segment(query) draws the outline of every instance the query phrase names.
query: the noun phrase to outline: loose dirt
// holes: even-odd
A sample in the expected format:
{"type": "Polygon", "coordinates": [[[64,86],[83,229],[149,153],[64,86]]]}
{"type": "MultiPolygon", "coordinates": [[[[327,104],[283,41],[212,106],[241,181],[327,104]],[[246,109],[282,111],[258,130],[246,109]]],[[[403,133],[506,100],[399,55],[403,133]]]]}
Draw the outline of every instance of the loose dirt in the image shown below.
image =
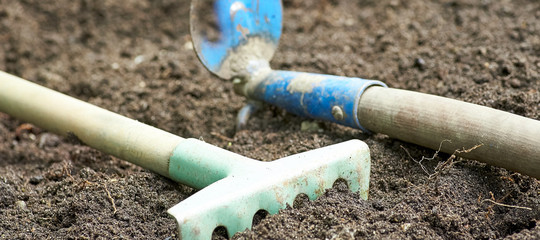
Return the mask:
{"type": "MultiPolygon", "coordinates": [[[[370,135],[345,127],[299,118],[274,107],[266,106],[249,121],[245,130],[235,132],[235,116],[245,100],[234,94],[231,83],[212,76],[199,62],[194,53],[189,34],[189,2],[174,0],[113,1],[105,0],[12,1],[0,0],[0,69],[99,106],[184,137],[194,137],[246,156],[267,161],[355,138],[364,140],[370,147],[372,156],[370,199],[366,202],[341,187],[330,189],[316,201],[305,201],[259,221],[253,229],[234,235],[239,239],[363,239],[502,239],[540,239],[540,183],[536,179],[474,161],[458,158],[430,178],[436,167],[450,158],[448,154],[440,154],[432,160],[416,161],[424,157],[432,157],[435,151],[389,138],[379,134],[370,135]],[[309,126],[310,131],[302,131],[302,125],[309,126]]],[[[453,0],[317,1],[285,0],[283,36],[271,64],[274,69],[303,71],[383,80],[390,86],[443,96],[487,106],[540,120],[540,3],[534,0],[494,1],[453,0]]],[[[188,197],[196,191],[133,165],[99,152],[68,138],[62,138],[0,113],[0,239],[96,239],[126,238],[177,239],[176,222],[165,213],[168,208],[188,197]]]]}

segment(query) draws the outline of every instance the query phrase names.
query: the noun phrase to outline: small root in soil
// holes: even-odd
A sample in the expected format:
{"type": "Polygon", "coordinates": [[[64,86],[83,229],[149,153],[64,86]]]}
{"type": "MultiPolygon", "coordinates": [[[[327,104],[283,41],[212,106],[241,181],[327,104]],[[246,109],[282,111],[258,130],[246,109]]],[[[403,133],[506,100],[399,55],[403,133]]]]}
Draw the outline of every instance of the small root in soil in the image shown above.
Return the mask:
{"type": "Polygon", "coordinates": [[[430,176],[432,175],[422,163],[425,159],[426,160],[430,161],[435,159],[438,155],[442,147],[442,144],[447,141],[450,142],[450,140],[442,140],[437,151],[434,153],[432,157],[428,157],[422,156],[423,157],[419,160],[414,159],[406,148],[402,145],[399,146],[406,152],[410,159],[419,164],[423,171],[430,176]]]}
{"type": "Polygon", "coordinates": [[[454,164],[462,160],[454,161],[457,157],[456,154],[468,153],[484,145],[483,144],[479,144],[472,147],[468,149],[463,148],[454,150],[453,154],[445,161],[439,164],[434,168],[432,173],[421,163],[425,160],[431,161],[435,159],[438,155],[441,149],[444,142],[452,142],[448,139],[441,141],[439,147],[433,155],[432,157],[426,157],[424,156],[419,160],[414,159],[406,148],[402,144],[400,147],[406,152],[410,159],[419,164],[423,171],[428,175],[428,179],[432,179],[438,176],[442,171],[450,169],[454,164]]]}
{"type": "Polygon", "coordinates": [[[222,140],[223,141],[230,142],[234,142],[234,139],[228,137],[223,135],[224,134],[221,134],[213,131],[210,133],[213,137],[214,136],[222,140]]]}
{"type": "Polygon", "coordinates": [[[106,183],[103,184],[105,190],[107,194],[107,196],[111,203],[113,208],[113,214],[116,214],[117,210],[114,199],[112,197],[110,191],[109,191],[106,183]]]}
{"type": "Polygon", "coordinates": [[[493,208],[495,205],[504,207],[521,209],[525,210],[529,210],[532,211],[532,208],[514,205],[505,204],[501,203],[501,202],[511,194],[511,192],[500,198],[501,199],[496,200],[493,193],[489,191],[491,198],[480,200],[482,196],[479,196],[478,201],[480,203],[486,202],[490,202],[492,204],[491,205],[487,207],[487,211],[486,215],[485,215],[488,220],[490,220],[490,217],[493,213],[493,208]]]}
{"type": "Polygon", "coordinates": [[[495,205],[511,208],[514,208],[528,210],[532,211],[532,208],[520,206],[514,205],[510,205],[497,202],[491,199],[484,199],[483,202],[489,202],[495,205]]]}
{"type": "MultiPolygon", "coordinates": [[[[103,189],[104,189],[107,195],[109,202],[111,202],[113,210],[113,214],[117,214],[117,210],[114,198],[112,198],[112,196],[107,186],[107,184],[105,181],[102,185],[103,185],[103,189]]],[[[79,189],[79,191],[85,188],[85,187],[95,185],[93,186],[98,186],[101,184],[98,184],[98,183],[86,180],[83,181],[76,185],[79,189]]]]}

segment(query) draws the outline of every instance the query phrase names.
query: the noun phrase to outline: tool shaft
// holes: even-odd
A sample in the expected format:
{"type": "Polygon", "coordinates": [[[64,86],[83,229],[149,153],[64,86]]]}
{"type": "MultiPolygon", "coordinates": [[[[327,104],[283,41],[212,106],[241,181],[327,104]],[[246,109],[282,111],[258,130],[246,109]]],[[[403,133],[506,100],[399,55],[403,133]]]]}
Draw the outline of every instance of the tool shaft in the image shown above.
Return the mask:
{"type": "Polygon", "coordinates": [[[456,150],[468,149],[479,146],[469,152],[463,152],[455,154],[461,156],[522,173],[540,179],[540,121],[535,120],[491,108],[437,96],[404,90],[378,87],[371,87],[364,92],[359,103],[358,118],[363,126],[372,131],[386,134],[394,138],[413,143],[434,149],[441,147],[441,151],[452,154],[456,150]],[[446,140],[451,140],[449,142],[440,143],[446,140]]]}
{"type": "Polygon", "coordinates": [[[540,179],[540,121],[535,120],[487,107],[432,95],[403,90],[385,88],[383,83],[377,81],[316,74],[282,71],[273,71],[255,84],[247,84],[247,97],[270,103],[297,115],[317,119],[335,122],[340,124],[373,132],[383,133],[398,139],[434,149],[441,147],[441,151],[513,170],[540,179]],[[464,151],[472,148],[476,149],[469,151],[464,151]]]}
{"type": "Polygon", "coordinates": [[[0,111],[25,121],[33,123],[40,127],[64,136],[73,135],[85,144],[104,152],[128,161],[169,178],[169,159],[177,145],[183,138],[174,135],[164,131],[117,114],[73,98],[22,79],[4,72],[0,71],[0,111]]]}

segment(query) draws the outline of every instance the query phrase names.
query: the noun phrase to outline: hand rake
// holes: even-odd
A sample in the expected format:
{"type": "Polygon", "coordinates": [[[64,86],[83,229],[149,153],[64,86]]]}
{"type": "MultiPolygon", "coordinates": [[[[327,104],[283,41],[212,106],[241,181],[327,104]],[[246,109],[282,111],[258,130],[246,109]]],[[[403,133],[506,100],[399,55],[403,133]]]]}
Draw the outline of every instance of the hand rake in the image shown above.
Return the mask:
{"type": "Polygon", "coordinates": [[[167,211],[177,219],[181,239],[210,239],[214,229],[219,226],[225,226],[230,237],[235,233],[251,227],[253,217],[257,211],[264,210],[273,215],[288,205],[292,205],[296,195],[304,193],[312,200],[329,189],[338,178],[346,181],[351,191],[359,191],[360,198],[367,199],[368,193],[370,166],[369,148],[358,139],[290,156],[271,162],[256,161],[211,145],[195,139],[185,139],[97,107],[0,71],[0,111],[29,122],[64,136],[69,135],[76,137],[85,144],[148,169],[186,185],[202,190],[167,211]]]}
{"type": "MultiPolygon", "coordinates": [[[[300,116],[329,121],[359,129],[365,132],[379,132],[401,140],[460,156],[513,170],[540,179],[540,121],[534,120],[498,110],[451,99],[404,90],[389,88],[383,83],[378,81],[318,74],[272,70],[268,64],[277,46],[281,34],[282,14],[282,6],[279,0],[254,1],[250,0],[218,0],[214,2],[217,24],[221,37],[215,41],[206,39],[203,18],[207,19],[213,16],[199,14],[208,6],[205,0],[192,1],[191,24],[191,31],[195,49],[202,63],[219,78],[232,80],[236,92],[251,101],[259,101],[272,104],[300,116]],[[462,149],[471,149],[476,146],[480,146],[472,151],[455,151],[462,149]]],[[[238,119],[238,125],[242,126],[255,107],[249,104],[241,110],[238,119]]]]}

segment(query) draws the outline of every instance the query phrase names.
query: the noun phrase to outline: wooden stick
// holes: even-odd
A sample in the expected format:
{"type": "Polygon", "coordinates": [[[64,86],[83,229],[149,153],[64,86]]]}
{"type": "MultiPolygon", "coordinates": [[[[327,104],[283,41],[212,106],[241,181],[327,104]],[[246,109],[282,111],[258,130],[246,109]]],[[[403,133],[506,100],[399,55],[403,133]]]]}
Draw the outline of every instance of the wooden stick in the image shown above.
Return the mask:
{"type": "Polygon", "coordinates": [[[372,131],[386,134],[391,137],[437,150],[441,142],[447,139],[451,141],[442,145],[441,151],[452,154],[457,149],[468,149],[474,146],[483,145],[472,151],[465,151],[455,154],[462,157],[476,160],[515,171],[540,179],[540,121],[535,120],[487,107],[427,94],[397,89],[377,87],[371,87],[362,95],[358,109],[358,117],[362,126],[372,131]]]}
{"type": "Polygon", "coordinates": [[[12,116],[35,124],[43,128],[63,136],[74,135],[85,144],[158,173],[169,178],[169,159],[174,149],[183,138],[177,136],[128,118],[54,91],[1,71],[0,72],[0,110],[12,116]]]}

